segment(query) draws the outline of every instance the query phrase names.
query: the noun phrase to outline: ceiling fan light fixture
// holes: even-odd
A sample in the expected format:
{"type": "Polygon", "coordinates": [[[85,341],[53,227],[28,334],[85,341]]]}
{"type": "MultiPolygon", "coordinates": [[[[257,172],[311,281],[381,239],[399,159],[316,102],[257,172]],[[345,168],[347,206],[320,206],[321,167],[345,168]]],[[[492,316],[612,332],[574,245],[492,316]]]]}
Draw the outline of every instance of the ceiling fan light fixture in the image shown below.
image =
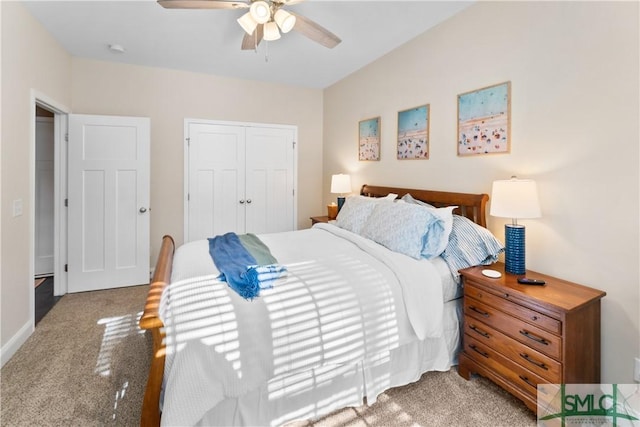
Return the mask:
{"type": "Polygon", "coordinates": [[[236,20],[239,24],[247,34],[252,35],[255,30],[258,24],[252,16],[250,12],[246,13],[236,20]]]}
{"type": "Polygon", "coordinates": [[[282,9],[278,9],[274,15],[274,19],[277,24],[282,32],[283,33],[287,33],[292,30],[295,25],[296,21],[296,17],[288,12],[282,9]]]}
{"type": "Polygon", "coordinates": [[[268,22],[271,17],[271,13],[270,6],[267,2],[262,0],[258,0],[253,2],[250,7],[250,13],[252,18],[259,24],[264,24],[268,22]]]}
{"type": "Polygon", "coordinates": [[[264,40],[268,41],[272,41],[280,39],[281,35],[277,25],[275,21],[270,21],[264,25],[264,37],[263,35],[264,40]]]}

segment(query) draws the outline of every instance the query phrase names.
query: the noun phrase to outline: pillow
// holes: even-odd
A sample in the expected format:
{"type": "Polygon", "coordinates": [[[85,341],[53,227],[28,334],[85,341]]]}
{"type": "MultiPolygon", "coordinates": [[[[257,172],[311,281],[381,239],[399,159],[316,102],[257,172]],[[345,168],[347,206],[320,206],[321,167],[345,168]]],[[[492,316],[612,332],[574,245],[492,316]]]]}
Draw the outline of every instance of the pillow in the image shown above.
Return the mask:
{"type": "Polygon", "coordinates": [[[350,231],[359,235],[362,228],[377,204],[383,203],[387,203],[391,204],[390,200],[383,198],[375,198],[357,195],[347,197],[343,206],[337,216],[335,225],[339,227],[350,231]]]}
{"type": "Polygon", "coordinates": [[[431,208],[435,208],[435,207],[427,203],[412,197],[411,194],[407,193],[399,200],[401,200],[407,203],[412,203],[431,208]]]}
{"type": "Polygon", "coordinates": [[[452,274],[456,278],[460,276],[458,270],[469,267],[479,265],[488,265],[498,261],[498,255],[504,251],[504,245],[487,229],[476,224],[467,218],[459,215],[453,215],[453,222],[448,244],[445,250],[441,255],[446,262],[452,274]]]}
{"type": "Polygon", "coordinates": [[[447,247],[453,223],[453,216],[452,211],[458,206],[448,206],[450,207],[436,208],[427,208],[437,217],[441,220],[434,223],[428,231],[429,235],[425,242],[421,253],[423,258],[431,259],[440,255],[447,247]]]}
{"type": "Polygon", "coordinates": [[[431,231],[432,235],[426,241],[422,253],[422,257],[429,259],[433,258],[441,254],[446,249],[453,223],[452,212],[457,206],[446,207],[442,208],[437,208],[425,202],[416,199],[411,196],[411,194],[407,193],[401,199],[402,201],[426,207],[435,210],[437,215],[444,221],[442,222],[436,223],[431,231]]]}
{"type": "Polygon", "coordinates": [[[422,258],[422,252],[426,242],[430,239],[433,234],[444,227],[440,224],[443,220],[435,214],[434,209],[429,209],[415,204],[403,203],[398,204],[392,203],[384,203],[375,206],[360,234],[384,246],[393,251],[418,259],[422,258]]]}

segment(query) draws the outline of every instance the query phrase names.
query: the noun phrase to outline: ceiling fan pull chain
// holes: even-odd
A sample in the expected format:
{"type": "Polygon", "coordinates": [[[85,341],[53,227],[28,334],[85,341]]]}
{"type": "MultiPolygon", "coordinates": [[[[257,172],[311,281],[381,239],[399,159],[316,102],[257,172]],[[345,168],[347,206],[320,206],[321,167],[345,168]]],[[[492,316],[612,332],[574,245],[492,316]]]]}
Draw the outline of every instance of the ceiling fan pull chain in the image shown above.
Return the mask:
{"type": "Polygon", "coordinates": [[[265,62],[268,62],[268,58],[269,42],[267,41],[265,41],[265,62]]]}

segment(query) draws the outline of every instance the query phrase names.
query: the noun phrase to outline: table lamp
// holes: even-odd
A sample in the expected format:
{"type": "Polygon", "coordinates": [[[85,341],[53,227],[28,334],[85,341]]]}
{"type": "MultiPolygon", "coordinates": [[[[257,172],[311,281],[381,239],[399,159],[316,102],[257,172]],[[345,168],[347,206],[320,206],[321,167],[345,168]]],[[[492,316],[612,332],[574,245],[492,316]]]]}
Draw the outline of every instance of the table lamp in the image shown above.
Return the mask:
{"type": "Polygon", "coordinates": [[[498,180],[493,182],[492,187],[490,215],[500,217],[513,219],[511,224],[505,224],[505,272],[515,274],[525,274],[525,227],[517,223],[517,219],[539,218],[541,214],[535,180],[519,179],[515,176],[508,180],[498,180]]]}
{"type": "Polygon", "coordinates": [[[345,174],[338,174],[332,175],[331,188],[331,193],[340,194],[337,198],[338,213],[345,202],[344,194],[351,193],[351,183],[350,176],[345,174]]]}

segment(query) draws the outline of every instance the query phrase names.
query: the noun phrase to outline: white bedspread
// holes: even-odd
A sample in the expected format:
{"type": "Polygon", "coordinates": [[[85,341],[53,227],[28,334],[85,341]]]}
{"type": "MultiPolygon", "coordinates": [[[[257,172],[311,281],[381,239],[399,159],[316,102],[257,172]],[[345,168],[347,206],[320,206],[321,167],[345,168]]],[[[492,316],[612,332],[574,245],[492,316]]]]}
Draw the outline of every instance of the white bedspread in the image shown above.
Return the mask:
{"type": "Polygon", "coordinates": [[[313,229],[259,236],[280,263],[287,266],[289,274],[271,289],[262,291],[260,297],[252,301],[243,300],[223,282],[216,280],[218,273],[210,257],[206,240],[185,244],[176,251],[171,286],[166,290],[161,303],[161,315],[166,326],[167,349],[162,425],[194,425],[210,410],[227,397],[237,397],[252,391],[273,377],[307,371],[322,366],[360,366],[366,370],[381,365],[380,361],[394,349],[414,340],[442,335],[443,294],[440,275],[431,261],[419,261],[391,251],[373,242],[329,224],[318,224],[313,229]]]}

